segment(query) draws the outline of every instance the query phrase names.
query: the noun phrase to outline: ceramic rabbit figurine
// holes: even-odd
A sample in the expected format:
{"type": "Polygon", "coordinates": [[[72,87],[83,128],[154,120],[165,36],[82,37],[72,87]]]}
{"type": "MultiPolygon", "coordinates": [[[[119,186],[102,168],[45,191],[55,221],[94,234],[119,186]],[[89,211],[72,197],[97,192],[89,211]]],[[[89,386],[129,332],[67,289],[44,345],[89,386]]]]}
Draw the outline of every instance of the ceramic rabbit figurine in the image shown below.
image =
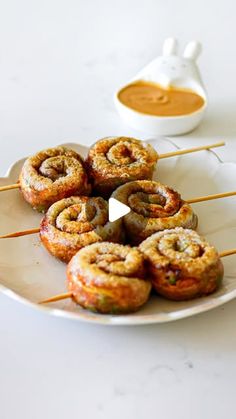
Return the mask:
{"type": "Polygon", "coordinates": [[[115,103],[120,114],[124,118],[126,122],[134,128],[142,131],[146,131],[151,134],[170,135],[176,135],[188,132],[192,130],[199,124],[203,117],[207,106],[207,96],[196,61],[201,51],[201,46],[199,42],[193,41],[188,43],[185,48],[182,56],[177,54],[177,40],[173,38],[169,38],[164,41],[163,48],[163,54],[152,61],[140,71],[127,84],[131,83],[138,80],[150,81],[158,84],[165,88],[172,86],[180,88],[190,89],[199,95],[204,99],[204,105],[201,109],[194,113],[185,115],[164,117],[144,114],[137,112],[125,106],[120,102],[118,97],[119,89],[115,96],[115,103]]]}
{"type": "Polygon", "coordinates": [[[196,61],[201,52],[201,44],[195,41],[189,42],[186,46],[182,57],[177,54],[178,46],[177,40],[174,38],[169,38],[164,41],[163,48],[163,55],[156,58],[138,73],[132,80],[140,80],[153,81],[167,88],[168,86],[172,85],[179,87],[192,89],[201,95],[206,96],[205,90],[196,61]]]}

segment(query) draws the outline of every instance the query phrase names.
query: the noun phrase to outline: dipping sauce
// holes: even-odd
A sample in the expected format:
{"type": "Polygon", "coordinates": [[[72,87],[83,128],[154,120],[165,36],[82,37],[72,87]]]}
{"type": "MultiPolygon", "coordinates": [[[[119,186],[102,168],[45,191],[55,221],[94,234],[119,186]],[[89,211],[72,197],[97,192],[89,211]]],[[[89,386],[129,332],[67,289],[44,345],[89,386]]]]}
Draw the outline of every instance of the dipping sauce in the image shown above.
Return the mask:
{"type": "Polygon", "coordinates": [[[203,98],[194,92],[188,89],[182,89],[171,86],[167,89],[165,89],[159,85],[151,82],[141,81],[137,81],[126,86],[118,92],[118,97],[121,103],[128,107],[141,113],[158,116],[179,116],[193,113],[202,107],[205,102],[203,98]]]}

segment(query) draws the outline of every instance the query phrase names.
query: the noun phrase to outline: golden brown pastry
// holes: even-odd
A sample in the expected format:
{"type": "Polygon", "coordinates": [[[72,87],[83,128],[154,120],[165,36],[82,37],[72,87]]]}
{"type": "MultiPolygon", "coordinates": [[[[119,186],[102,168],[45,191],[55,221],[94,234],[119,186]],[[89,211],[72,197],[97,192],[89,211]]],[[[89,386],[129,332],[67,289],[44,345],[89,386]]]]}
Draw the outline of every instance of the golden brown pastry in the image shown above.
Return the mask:
{"type": "Polygon", "coordinates": [[[139,309],[147,300],[149,296],[151,288],[151,283],[145,279],[144,258],[141,252],[136,248],[105,242],[90,245],[80,250],[71,260],[67,269],[67,280],[68,290],[72,292],[74,301],[85,308],[102,313],[111,313],[113,314],[133,312],[139,309]]]}
{"type": "Polygon", "coordinates": [[[77,251],[83,247],[95,242],[100,242],[104,240],[115,242],[123,242],[123,235],[121,221],[120,219],[112,223],[108,221],[108,204],[102,197],[69,197],[61,200],[53,204],[48,210],[41,223],[40,232],[40,238],[47,250],[54,256],[67,263],[77,251]]]}
{"type": "Polygon", "coordinates": [[[208,243],[205,239],[200,237],[195,231],[181,228],[174,228],[176,229],[162,231],[155,234],[145,240],[139,247],[144,254],[148,264],[149,271],[153,286],[158,293],[167,298],[173,300],[186,300],[210,294],[218,288],[223,278],[223,266],[218,253],[216,249],[208,243]]]}
{"type": "Polygon", "coordinates": [[[158,156],[156,152],[151,145],[143,143],[139,140],[127,137],[107,137],[96,142],[90,149],[86,162],[89,176],[95,191],[99,194],[104,197],[110,196],[111,192],[119,186],[130,181],[141,179],[151,179],[157,162],[158,156]]]}
{"type": "Polygon", "coordinates": [[[118,200],[131,208],[131,212],[123,217],[124,226],[128,237],[131,243],[136,245],[140,243],[155,232],[176,227],[190,228],[195,229],[197,226],[197,218],[189,204],[183,201],[179,193],[170,188],[155,181],[142,180],[128,183],[119,187],[113,192],[112,197],[118,200]]]}
{"type": "Polygon", "coordinates": [[[19,179],[21,191],[26,201],[35,209],[41,212],[45,212],[53,203],[63,198],[75,195],[89,195],[91,189],[87,177],[82,157],[74,151],[65,147],[56,147],[39,152],[25,161],[21,171],[19,179]]]}

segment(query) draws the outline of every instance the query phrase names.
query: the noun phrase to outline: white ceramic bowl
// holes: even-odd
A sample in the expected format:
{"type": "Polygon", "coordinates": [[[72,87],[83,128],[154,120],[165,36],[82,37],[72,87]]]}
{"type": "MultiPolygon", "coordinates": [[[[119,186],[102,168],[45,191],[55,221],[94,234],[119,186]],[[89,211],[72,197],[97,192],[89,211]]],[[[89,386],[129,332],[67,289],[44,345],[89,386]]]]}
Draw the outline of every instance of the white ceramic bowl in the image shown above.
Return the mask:
{"type": "Polygon", "coordinates": [[[177,47],[177,43],[174,38],[170,38],[165,41],[163,48],[163,55],[158,57],[150,63],[133,78],[129,81],[126,85],[139,80],[147,81],[156,83],[166,88],[170,86],[181,88],[189,89],[201,96],[204,100],[204,105],[198,110],[190,114],[178,116],[157,116],[141,113],[126,106],[120,101],[118,95],[123,86],[115,93],[115,105],[120,115],[128,125],[140,131],[146,132],[153,135],[177,135],[189,132],[196,128],[204,117],[207,106],[207,95],[196,63],[196,59],[201,51],[201,45],[197,42],[190,42],[186,47],[183,56],[178,56],[176,52],[177,47]]]}

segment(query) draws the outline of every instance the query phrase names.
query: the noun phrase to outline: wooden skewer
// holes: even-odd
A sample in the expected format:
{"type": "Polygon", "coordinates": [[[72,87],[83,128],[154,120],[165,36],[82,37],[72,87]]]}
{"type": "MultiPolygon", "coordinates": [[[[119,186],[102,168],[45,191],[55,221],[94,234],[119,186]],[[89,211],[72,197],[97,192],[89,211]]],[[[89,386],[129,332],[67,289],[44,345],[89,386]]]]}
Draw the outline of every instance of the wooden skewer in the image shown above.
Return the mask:
{"type": "Polygon", "coordinates": [[[190,204],[195,203],[206,201],[217,199],[221,198],[228,197],[236,195],[236,191],[233,191],[229,192],[221,193],[205,196],[199,197],[188,200],[186,202],[190,204]]]}
{"type": "MultiPolygon", "coordinates": [[[[195,203],[207,201],[221,198],[228,197],[236,195],[236,191],[232,191],[230,192],[222,193],[205,196],[195,198],[185,201],[186,202],[190,204],[195,203]]],[[[18,232],[11,233],[3,235],[0,235],[0,239],[9,238],[13,238],[17,237],[22,236],[39,233],[40,232],[40,228],[33,228],[35,229],[26,230],[18,232]]]]}
{"type": "Polygon", "coordinates": [[[227,250],[220,253],[219,255],[221,258],[226,256],[230,256],[231,255],[236,254],[236,247],[235,249],[227,250]]]}
{"type": "Polygon", "coordinates": [[[14,184],[13,184],[0,187],[0,192],[3,191],[11,190],[12,189],[16,189],[20,188],[20,184],[18,183],[14,184]]]}
{"type": "MultiPolygon", "coordinates": [[[[225,145],[225,142],[220,142],[216,143],[204,146],[197,147],[181,150],[179,150],[172,152],[161,154],[159,155],[159,159],[169,158],[170,157],[187,154],[196,152],[204,150],[208,150],[212,148],[220,147],[225,145]]],[[[20,184],[18,183],[14,184],[13,184],[0,187],[0,192],[9,190],[14,189],[16,189],[20,188],[20,184]]]]}
{"type": "Polygon", "coordinates": [[[35,229],[26,230],[18,232],[11,233],[3,235],[0,236],[0,239],[5,238],[11,238],[18,237],[26,235],[35,234],[40,232],[40,228],[33,228],[35,229]]]}
{"type": "MultiPolygon", "coordinates": [[[[38,304],[44,304],[58,301],[69,298],[72,298],[73,294],[72,292],[68,292],[66,293],[58,294],[58,295],[51,297],[45,300],[39,302],[38,304]]],[[[220,258],[228,256],[235,254],[236,254],[236,248],[234,249],[224,251],[219,254],[220,258]]]]}
{"type": "Polygon", "coordinates": [[[179,150],[172,152],[166,153],[159,155],[159,159],[169,158],[170,157],[182,155],[200,151],[204,150],[208,150],[212,148],[220,147],[225,145],[225,142],[219,142],[217,143],[193,148],[181,150],[179,150]]]}
{"type": "Polygon", "coordinates": [[[59,294],[50,298],[49,298],[45,300],[40,301],[38,304],[43,304],[53,302],[59,301],[65,299],[70,298],[74,295],[73,294],[72,292],[66,292],[68,293],[59,294]]]}

